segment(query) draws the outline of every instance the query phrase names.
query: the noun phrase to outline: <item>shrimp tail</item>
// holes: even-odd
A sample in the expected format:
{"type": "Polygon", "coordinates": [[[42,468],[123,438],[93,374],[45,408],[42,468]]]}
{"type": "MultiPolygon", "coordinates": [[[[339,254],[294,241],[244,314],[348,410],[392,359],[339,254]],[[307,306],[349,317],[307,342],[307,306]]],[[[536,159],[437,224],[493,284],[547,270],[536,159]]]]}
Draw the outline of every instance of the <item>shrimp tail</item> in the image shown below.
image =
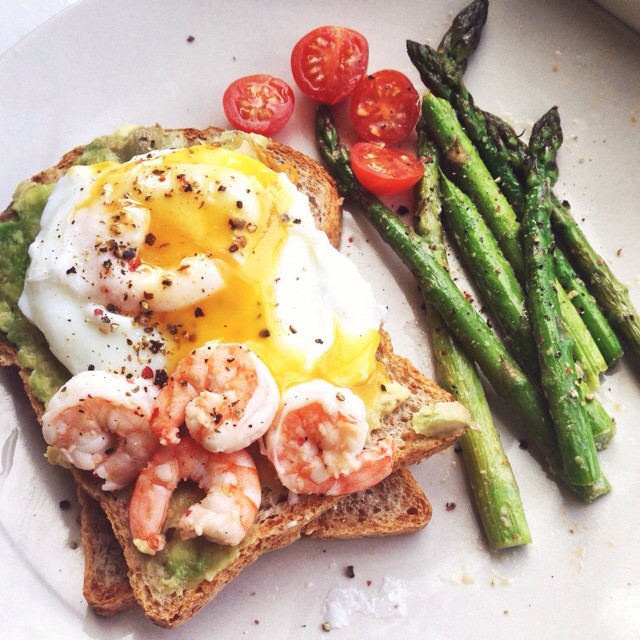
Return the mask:
{"type": "Polygon", "coordinates": [[[342,495],[366,489],[379,483],[393,471],[393,464],[395,452],[395,442],[392,436],[388,436],[386,439],[382,440],[374,447],[370,449],[364,449],[357,457],[360,467],[346,476],[339,476],[330,488],[326,491],[326,495],[342,495]]]}
{"type": "Polygon", "coordinates": [[[151,431],[157,435],[162,445],[174,445],[180,441],[179,432],[180,426],[185,422],[186,405],[199,394],[190,384],[184,381],[176,382],[172,380],[160,391],[151,415],[149,424],[151,431]]]}
{"type": "MultiPolygon", "coordinates": [[[[158,465],[150,465],[139,474],[129,505],[129,524],[135,546],[144,553],[152,555],[163,549],[166,543],[165,536],[160,533],[167,514],[170,498],[179,480],[179,466],[176,460],[168,460],[158,465]]],[[[165,452],[160,451],[160,456],[165,452]]]]}

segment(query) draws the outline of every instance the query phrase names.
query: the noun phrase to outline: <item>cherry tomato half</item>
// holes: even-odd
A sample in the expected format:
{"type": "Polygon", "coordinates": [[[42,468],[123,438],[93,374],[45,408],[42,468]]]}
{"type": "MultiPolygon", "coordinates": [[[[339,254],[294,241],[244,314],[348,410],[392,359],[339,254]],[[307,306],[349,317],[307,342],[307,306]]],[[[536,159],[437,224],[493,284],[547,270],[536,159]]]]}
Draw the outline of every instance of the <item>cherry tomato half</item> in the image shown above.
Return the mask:
{"type": "Polygon", "coordinates": [[[387,147],[381,144],[366,142],[358,142],[351,147],[351,162],[354,174],[361,184],[367,189],[377,195],[389,195],[402,192],[414,185],[423,176],[423,166],[419,159],[414,155],[406,153],[397,149],[387,147]]]}
{"type": "Polygon", "coordinates": [[[363,140],[394,144],[403,140],[409,135],[415,126],[419,116],[418,93],[410,80],[401,72],[394,70],[382,70],[375,73],[363,76],[356,86],[351,97],[350,116],[354,129],[363,140]]]}
{"type": "Polygon", "coordinates": [[[253,132],[269,136],[281,130],[289,119],[293,111],[295,99],[291,87],[285,82],[277,77],[266,74],[256,74],[237,79],[229,85],[223,96],[223,106],[226,117],[234,128],[247,132],[253,132]]]}
{"type": "Polygon", "coordinates": [[[328,104],[334,104],[351,93],[360,78],[366,70],[368,59],[368,43],[363,35],[349,28],[334,26],[323,26],[315,29],[301,38],[293,48],[291,56],[291,67],[295,82],[303,93],[317,102],[328,104]]]}

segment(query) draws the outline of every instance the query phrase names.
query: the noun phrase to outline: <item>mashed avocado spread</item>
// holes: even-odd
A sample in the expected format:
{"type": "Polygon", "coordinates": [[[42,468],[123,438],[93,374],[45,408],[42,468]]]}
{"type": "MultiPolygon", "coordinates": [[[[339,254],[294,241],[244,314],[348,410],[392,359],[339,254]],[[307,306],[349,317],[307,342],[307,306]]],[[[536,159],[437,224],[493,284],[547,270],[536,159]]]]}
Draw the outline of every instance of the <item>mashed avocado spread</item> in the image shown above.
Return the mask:
{"type": "Polygon", "coordinates": [[[212,579],[215,574],[223,569],[237,557],[242,547],[250,543],[252,539],[249,535],[240,545],[228,546],[212,543],[201,537],[183,540],[179,538],[176,527],[181,516],[188,507],[204,498],[204,492],[192,483],[183,483],[174,491],[162,532],[167,536],[166,548],[154,556],[148,556],[145,560],[145,571],[155,580],[158,587],[171,592],[177,592],[204,579],[212,579]]]}

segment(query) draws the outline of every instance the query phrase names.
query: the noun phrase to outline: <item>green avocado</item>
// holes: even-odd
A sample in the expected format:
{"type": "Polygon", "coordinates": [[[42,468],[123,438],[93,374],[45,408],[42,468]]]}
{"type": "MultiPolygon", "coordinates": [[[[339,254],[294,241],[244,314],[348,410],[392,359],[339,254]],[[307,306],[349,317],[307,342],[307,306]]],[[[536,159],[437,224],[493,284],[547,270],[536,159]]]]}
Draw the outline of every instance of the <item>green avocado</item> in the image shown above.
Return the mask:
{"type": "Polygon", "coordinates": [[[152,576],[157,584],[168,591],[178,591],[209,577],[210,578],[229,564],[236,558],[246,541],[236,546],[228,546],[212,543],[201,537],[184,540],[180,539],[176,528],[181,515],[192,505],[200,501],[205,493],[192,483],[182,483],[173,494],[163,528],[163,532],[168,538],[165,549],[147,559],[145,567],[148,574],[152,576]]]}
{"type": "Polygon", "coordinates": [[[28,181],[21,184],[16,191],[12,205],[13,214],[11,218],[0,223],[0,331],[17,349],[17,361],[20,366],[30,370],[29,384],[36,397],[45,404],[55,392],[69,377],[68,371],[51,355],[42,333],[26,319],[17,306],[29,260],[28,249],[39,230],[40,218],[54,185],[44,185],[28,181]]]}

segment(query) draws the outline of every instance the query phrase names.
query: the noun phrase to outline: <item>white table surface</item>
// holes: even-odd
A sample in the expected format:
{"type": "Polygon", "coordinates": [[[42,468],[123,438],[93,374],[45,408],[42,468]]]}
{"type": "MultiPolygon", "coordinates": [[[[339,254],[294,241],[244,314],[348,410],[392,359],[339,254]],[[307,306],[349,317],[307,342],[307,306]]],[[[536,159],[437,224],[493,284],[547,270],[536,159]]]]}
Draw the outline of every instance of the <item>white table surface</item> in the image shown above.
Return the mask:
{"type": "MultiPolygon", "coordinates": [[[[0,0],[0,56],[26,35],[60,12],[78,2],[80,0],[0,0]]],[[[25,603],[25,612],[29,607],[28,603],[37,590],[40,598],[49,598],[53,604],[49,609],[57,613],[55,618],[51,617],[46,622],[48,629],[63,629],[70,611],[63,607],[59,607],[59,612],[54,605],[57,601],[56,595],[51,589],[44,592],[36,577],[28,576],[17,584],[9,579],[13,572],[21,568],[21,559],[8,556],[3,561],[4,566],[0,568],[0,582],[13,585],[12,601],[25,603]]],[[[25,618],[13,628],[22,632],[12,637],[36,638],[47,637],[42,629],[43,636],[35,630],[38,626],[37,615],[31,619],[25,618]]],[[[104,631],[95,619],[87,617],[84,632],[90,637],[102,637],[104,631]]],[[[621,587],[618,599],[613,604],[621,608],[638,606],[637,601],[621,587]]],[[[132,637],[124,622],[121,628],[115,620],[111,637],[128,638],[132,637]]],[[[153,629],[148,637],[160,637],[161,632],[153,629]]],[[[574,557],[576,564],[582,564],[582,556],[574,557]]],[[[2,630],[4,625],[0,621],[0,637],[4,637],[2,630]]],[[[616,616],[616,607],[612,607],[611,615],[616,616]]],[[[266,559],[272,563],[276,562],[275,557],[266,559]]],[[[212,629],[210,637],[214,637],[215,631],[212,629]]],[[[292,554],[291,550],[286,550],[285,554],[292,554]]],[[[8,611],[11,614],[11,598],[8,611]]],[[[345,562],[352,556],[345,556],[345,562]]],[[[294,561],[297,559],[293,556],[289,560],[294,561]]],[[[606,4],[606,0],[602,0],[602,5],[606,4]]],[[[636,0],[627,0],[628,4],[636,0]]],[[[431,606],[437,606],[434,601],[431,606]]]]}

